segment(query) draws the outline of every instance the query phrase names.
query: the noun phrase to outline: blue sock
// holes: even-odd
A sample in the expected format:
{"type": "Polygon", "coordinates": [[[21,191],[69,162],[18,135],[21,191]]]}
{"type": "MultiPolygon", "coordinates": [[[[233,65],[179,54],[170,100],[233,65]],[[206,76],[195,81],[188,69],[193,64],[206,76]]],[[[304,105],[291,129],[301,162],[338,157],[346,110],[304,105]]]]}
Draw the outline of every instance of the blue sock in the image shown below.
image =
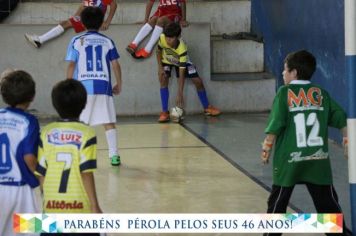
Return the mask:
{"type": "Polygon", "coordinates": [[[161,88],[160,90],[161,100],[162,110],[163,112],[167,112],[168,110],[169,92],[168,87],[164,87],[166,88],[161,88]]]}
{"type": "Polygon", "coordinates": [[[206,91],[204,90],[200,91],[197,91],[200,101],[204,109],[207,109],[209,105],[208,99],[206,93],[206,91]]]}

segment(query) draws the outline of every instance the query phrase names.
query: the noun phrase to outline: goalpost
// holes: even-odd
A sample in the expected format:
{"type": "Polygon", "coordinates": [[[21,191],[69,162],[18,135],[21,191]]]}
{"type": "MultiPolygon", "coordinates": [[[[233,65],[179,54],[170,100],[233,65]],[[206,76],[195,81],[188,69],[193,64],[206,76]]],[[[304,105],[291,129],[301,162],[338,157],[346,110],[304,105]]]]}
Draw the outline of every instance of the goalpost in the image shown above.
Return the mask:
{"type": "Polygon", "coordinates": [[[348,85],[348,99],[349,103],[348,110],[348,134],[349,148],[348,152],[349,160],[348,158],[349,174],[350,191],[351,213],[351,219],[352,225],[353,235],[356,235],[356,0],[345,0],[345,46],[346,70],[345,72],[348,85]]]}

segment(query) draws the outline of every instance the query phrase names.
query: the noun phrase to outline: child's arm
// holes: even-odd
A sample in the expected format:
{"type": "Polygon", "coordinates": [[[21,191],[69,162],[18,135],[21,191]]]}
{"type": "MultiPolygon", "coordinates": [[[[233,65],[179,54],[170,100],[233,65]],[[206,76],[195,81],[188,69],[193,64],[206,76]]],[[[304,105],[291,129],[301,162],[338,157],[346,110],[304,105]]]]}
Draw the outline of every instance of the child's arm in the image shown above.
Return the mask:
{"type": "Polygon", "coordinates": [[[158,68],[158,76],[161,77],[159,76],[164,76],[164,72],[165,73],[163,68],[162,59],[162,50],[158,47],[157,46],[156,55],[157,62],[158,68]]]}
{"type": "Polygon", "coordinates": [[[85,189],[90,201],[91,207],[91,212],[94,213],[102,213],[102,211],[100,207],[98,202],[96,193],[95,186],[94,176],[92,172],[82,172],[81,175],[82,179],[85,189]]]}
{"type": "Polygon", "coordinates": [[[263,164],[268,164],[271,152],[274,142],[276,138],[276,135],[272,134],[267,134],[267,136],[265,138],[263,143],[262,144],[261,161],[262,159],[263,164]]]}
{"type": "Polygon", "coordinates": [[[116,95],[120,94],[122,86],[121,69],[121,67],[118,61],[119,60],[113,60],[112,63],[112,68],[114,72],[116,80],[116,85],[114,85],[113,89],[113,93],[116,95]]]}
{"type": "Polygon", "coordinates": [[[108,16],[104,22],[103,23],[101,27],[101,30],[106,30],[108,29],[115,14],[117,8],[117,4],[115,0],[113,0],[109,6],[110,6],[110,8],[108,16]]]}
{"type": "Polygon", "coordinates": [[[180,23],[182,27],[187,27],[189,24],[187,20],[186,19],[186,2],[182,2],[182,18],[180,22],[180,23]]]}
{"type": "Polygon", "coordinates": [[[178,88],[178,89],[176,101],[176,105],[181,108],[185,107],[184,106],[183,91],[184,91],[185,73],[186,68],[184,67],[180,67],[179,70],[178,88]]]}
{"type": "Polygon", "coordinates": [[[37,175],[38,178],[40,183],[40,190],[43,198],[43,190],[44,178],[46,177],[42,176],[39,176],[37,175]]]}
{"type": "Polygon", "coordinates": [[[67,68],[67,79],[72,79],[73,77],[74,72],[76,64],[74,61],[70,61],[67,68]]]}
{"type": "Polygon", "coordinates": [[[343,142],[342,142],[344,149],[344,157],[347,158],[348,158],[348,141],[347,126],[341,129],[341,130],[343,138],[343,142]]]}
{"type": "Polygon", "coordinates": [[[25,154],[24,157],[25,162],[27,166],[31,171],[32,172],[34,173],[36,169],[37,163],[37,159],[35,155],[33,154],[25,154]]]}

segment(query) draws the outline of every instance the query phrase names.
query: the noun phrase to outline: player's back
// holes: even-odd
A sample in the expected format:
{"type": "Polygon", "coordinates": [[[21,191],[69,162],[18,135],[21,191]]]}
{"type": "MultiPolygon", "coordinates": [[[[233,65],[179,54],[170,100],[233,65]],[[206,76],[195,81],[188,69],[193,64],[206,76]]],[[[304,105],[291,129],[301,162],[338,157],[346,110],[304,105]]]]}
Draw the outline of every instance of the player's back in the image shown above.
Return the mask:
{"type": "Polygon", "coordinates": [[[73,212],[90,213],[90,204],[81,176],[81,172],[89,172],[96,169],[96,137],[93,129],[79,122],[64,122],[55,122],[44,127],[41,133],[41,141],[39,151],[39,166],[36,171],[45,178],[43,186],[44,190],[44,204],[43,208],[45,212],[73,212]]]}
{"type": "Polygon", "coordinates": [[[12,186],[20,186],[28,184],[32,187],[35,187],[39,185],[38,181],[26,165],[24,158],[24,154],[32,154],[36,155],[38,142],[39,127],[37,119],[33,116],[17,108],[7,108],[5,109],[0,109],[0,144],[1,149],[0,156],[0,184],[12,186]]]}
{"type": "Polygon", "coordinates": [[[74,78],[82,82],[89,94],[103,94],[112,95],[111,80],[111,71],[110,67],[111,61],[118,59],[119,55],[113,41],[104,35],[94,31],[89,31],[81,35],[74,37],[68,47],[66,60],[76,62],[76,68],[74,74],[74,78]]]}
{"type": "Polygon", "coordinates": [[[346,126],[346,115],[342,108],[329,96],[328,92],[316,85],[312,84],[308,81],[294,80],[289,85],[281,87],[277,93],[265,132],[277,135],[273,164],[274,168],[274,183],[283,186],[290,186],[296,183],[305,182],[324,185],[332,183],[331,169],[328,148],[328,126],[336,127],[340,129],[346,126]]]}

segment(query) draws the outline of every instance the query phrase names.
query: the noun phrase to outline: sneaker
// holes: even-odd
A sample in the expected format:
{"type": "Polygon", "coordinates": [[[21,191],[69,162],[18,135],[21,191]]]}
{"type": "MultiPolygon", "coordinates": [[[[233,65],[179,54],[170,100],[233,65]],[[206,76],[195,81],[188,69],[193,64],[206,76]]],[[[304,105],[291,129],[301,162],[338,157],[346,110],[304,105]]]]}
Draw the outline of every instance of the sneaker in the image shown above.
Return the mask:
{"type": "Polygon", "coordinates": [[[41,47],[41,42],[40,44],[39,37],[36,35],[34,35],[28,34],[26,32],[25,36],[26,40],[34,46],[34,47],[39,48],[41,47]]]}
{"type": "Polygon", "coordinates": [[[209,105],[207,109],[204,110],[204,114],[208,116],[217,116],[221,114],[221,112],[218,108],[212,107],[214,106],[209,105]]]}
{"type": "Polygon", "coordinates": [[[158,122],[161,123],[168,122],[170,119],[169,112],[161,112],[159,117],[158,122]]]}
{"type": "Polygon", "coordinates": [[[150,53],[148,52],[143,48],[139,50],[135,53],[136,58],[140,59],[144,59],[149,57],[150,55],[150,53]]]}
{"type": "Polygon", "coordinates": [[[137,45],[133,43],[131,43],[126,47],[126,51],[132,55],[134,55],[137,49],[137,45]]]}
{"type": "Polygon", "coordinates": [[[120,156],[118,155],[114,155],[116,156],[111,157],[111,165],[113,166],[117,166],[121,164],[120,156]]]}

